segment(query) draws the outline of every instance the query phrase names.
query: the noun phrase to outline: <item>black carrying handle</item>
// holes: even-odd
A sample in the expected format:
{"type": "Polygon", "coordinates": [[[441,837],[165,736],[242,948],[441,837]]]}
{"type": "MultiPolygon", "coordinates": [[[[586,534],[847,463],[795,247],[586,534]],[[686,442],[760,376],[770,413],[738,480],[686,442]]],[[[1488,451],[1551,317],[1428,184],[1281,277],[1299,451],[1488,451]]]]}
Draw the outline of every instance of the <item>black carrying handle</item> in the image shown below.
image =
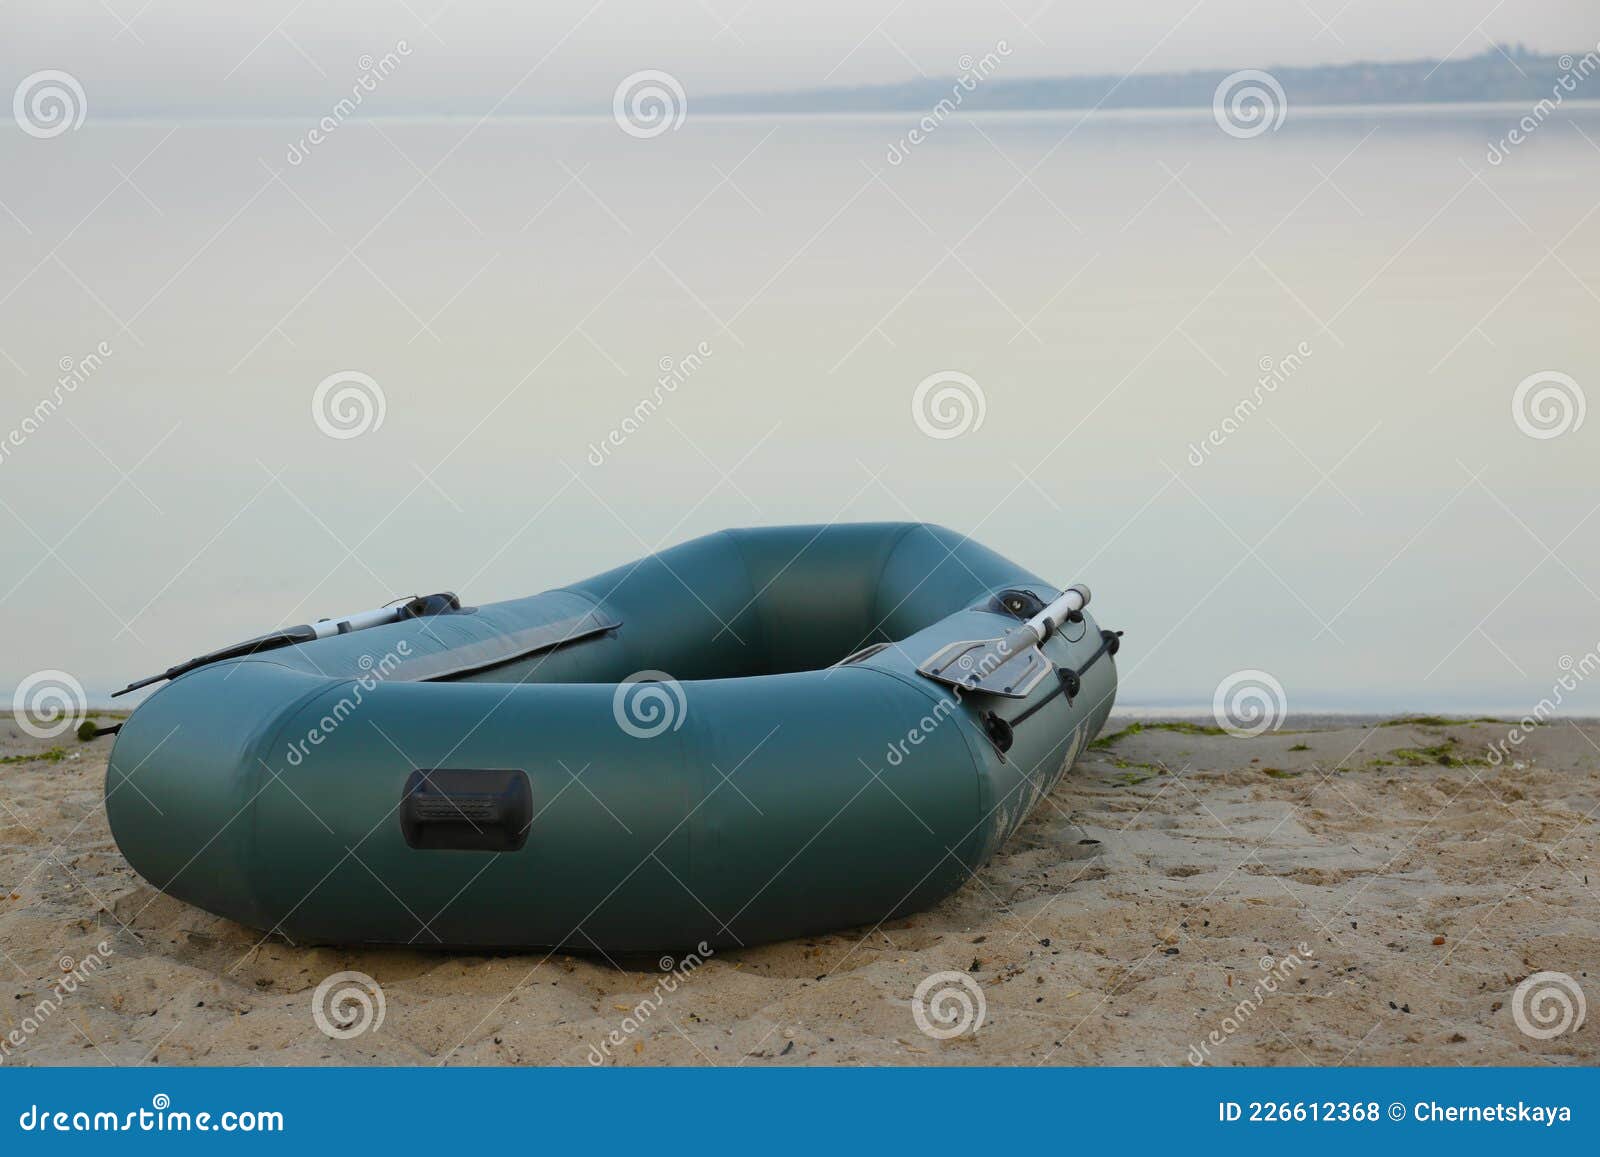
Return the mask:
{"type": "Polygon", "coordinates": [[[506,852],[519,850],[525,844],[533,815],[531,790],[526,772],[518,770],[440,769],[416,770],[407,779],[399,812],[402,831],[407,844],[414,849],[506,852]]]}

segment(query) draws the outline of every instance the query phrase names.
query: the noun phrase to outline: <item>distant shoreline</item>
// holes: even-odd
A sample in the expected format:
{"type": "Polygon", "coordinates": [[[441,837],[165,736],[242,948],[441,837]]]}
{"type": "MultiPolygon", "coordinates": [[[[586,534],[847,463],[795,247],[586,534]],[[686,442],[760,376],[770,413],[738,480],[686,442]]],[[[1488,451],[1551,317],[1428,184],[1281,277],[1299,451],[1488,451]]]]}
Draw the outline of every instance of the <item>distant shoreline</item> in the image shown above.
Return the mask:
{"type": "MultiPolygon", "coordinates": [[[[1175,106],[1167,107],[1111,108],[972,109],[957,114],[964,119],[999,120],[1058,120],[1076,116],[1083,119],[1157,122],[1164,120],[1208,120],[1213,115],[1209,107],[1175,106]]],[[[1361,114],[1466,114],[1527,111],[1527,102],[1511,100],[1294,105],[1291,116],[1333,119],[1361,114]]],[[[387,124],[476,123],[504,124],[550,122],[610,122],[611,113],[587,112],[497,114],[486,119],[472,114],[400,114],[351,117],[347,124],[370,122],[387,124]]],[[[166,125],[179,121],[198,125],[298,125],[306,122],[306,115],[195,115],[175,112],[140,114],[103,114],[95,123],[121,126],[166,125]]],[[[908,110],[767,112],[699,112],[695,119],[722,121],[765,119],[802,121],[825,118],[844,121],[903,123],[908,110]]],[[[1561,111],[1600,111],[1600,83],[1596,83],[1596,98],[1565,100],[1561,111]]]]}
{"type": "Polygon", "coordinates": [[[707,97],[697,102],[701,110],[750,114],[793,112],[814,114],[831,112],[1026,111],[1209,109],[1220,99],[1259,99],[1295,107],[1456,104],[1577,100],[1589,85],[1600,95],[1600,44],[1575,53],[1539,54],[1514,47],[1493,49],[1467,59],[1356,63],[1307,67],[1259,67],[1163,73],[1058,77],[1006,77],[1006,41],[1000,41],[996,49],[955,76],[879,85],[707,97]]]}
{"type": "MultiPolygon", "coordinates": [[[[963,74],[873,85],[769,92],[699,94],[689,73],[678,78],[686,90],[687,113],[697,117],[838,117],[1049,115],[1072,113],[1097,117],[1211,114],[1217,99],[1259,96],[1261,77],[1271,77],[1265,93],[1272,100],[1271,84],[1282,88],[1281,102],[1297,114],[1332,115],[1354,109],[1388,112],[1434,108],[1515,108],[1524,110],[1545,100],[1561,108],[1600,105],[1600,44],[1573,53],[1543,54],[1516,48],[1493,49],[1462,60],[1426,60],[1116,75],[1008,77],[1004,53],[990,53],[963,74]]],[[[513,108],[487,116],[475,108],[456,111],[394,109],[374,114],[365,107],[350,121],[581,121],[614,119],[610,102],[542,108],[513,108]]],[[[96,110],[99,122],[297,123],[327,113],[320,105],[292,111],[219,113],[212,109],[96,110]]]]}

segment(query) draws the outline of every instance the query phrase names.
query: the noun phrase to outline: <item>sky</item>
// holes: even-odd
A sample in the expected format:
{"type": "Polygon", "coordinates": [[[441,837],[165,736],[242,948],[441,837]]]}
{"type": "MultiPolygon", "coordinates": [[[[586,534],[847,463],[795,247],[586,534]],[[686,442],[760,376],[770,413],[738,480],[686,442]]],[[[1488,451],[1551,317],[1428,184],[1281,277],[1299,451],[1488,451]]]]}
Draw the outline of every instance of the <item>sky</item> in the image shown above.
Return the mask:
{"type": "Polygon", "coordinates": [[[84,93],[82,132],[16,117],[0,134],[0,438],[24,421],[61,370],[107,342],[115,353],[70,409],[0,463],[0,607],[7,629],[0,693],[38,671],[74,671],[95,693],[260,629],[440,588],[482,603],[559,585],[721,526],[916,517],[950,524],[1057,581],[1090,581],[1111,625],[1129,629],[1129,702],[1203,704],[1229,671],[1270,670],[1307,706],[1495,710],[1538,701],[1571,658],[1600,651],[1591,425],[1547,440],[1521,427],[1517,400],[1596,365],[1594,330],[1570,324],[1600,298],[1600,109],[1575,103],[1513,147],[1520,109],[1343,110],[1252,134],[1220,117],[1007,118],[939,127],[908,152],[914,117],[728,120],[695,115],[702,95],[946,76],[1007,41],[1006,77],[1477,56],[1501,40],[1552,53],[1592,51],[1600,31],[1595,0],[1472,0],[1403,4],[1334,0],[1150,0],[1142,5],[770,2],[351,0],[333,7],[294,0],[0,0],[0,100],[27,79],[68,74],[84,93]],[[709,339],[718,352],[665,419],[597,469],[584,451],[631,412],[659,367],[709,339]],[[960,445],[918,431],[910,408],[919,384],[954,370],[983,384],[992,418],[960,445]],[[1316,355],[1265,415],[1209,459],[1190,456],[1272,362],[1309,340],[1316,355]],[[381,384],[387,418],[371,438],[344,440],[313,422],[317,389],[351,371],[381,384]],[[609,113],[621,80],[650,69],[670,73],[687,93],[688,117],[656,135],[609,113]],[[351,93],[361,57],[405,56],[360,114],[457,114],[309,131],[351,93]],[[490,120],[490,115],[583,107],[596,118],[490,120]],[[978,464],[979,486],[951,485],[952,463],[978,464]],[[1072,532],[1036,536],[1040,517],[1072,532]]]}
{"type": "Polygon", "coordinates": [[[1592,0],[1187,0],[1145,0],[1137,5],[1027,0],[807,0],[541,0],[536,4],[458,0],[346,0],[333,7],[298,0],[7,0],[0,4],[0,79],[7,90],[41,68],[68,71],[85,86],[91,107],[103,116],[169,112],[226,116],[296,115],[323,109],[350,89],[366,56],[380,57],[404,41],[411,54],[368,112],[481,114],[565,110],[605,111],[620,77],[645,68],[669,71],[692,95],[879,83],[956,73],[963,54],[983,54],[1004,38],[1013,55],[1012,75],[1069,75],[1274,66],[1476,55],[1498,40],[1553,53],[1594,47],[1597,21],[1592,0]]]}

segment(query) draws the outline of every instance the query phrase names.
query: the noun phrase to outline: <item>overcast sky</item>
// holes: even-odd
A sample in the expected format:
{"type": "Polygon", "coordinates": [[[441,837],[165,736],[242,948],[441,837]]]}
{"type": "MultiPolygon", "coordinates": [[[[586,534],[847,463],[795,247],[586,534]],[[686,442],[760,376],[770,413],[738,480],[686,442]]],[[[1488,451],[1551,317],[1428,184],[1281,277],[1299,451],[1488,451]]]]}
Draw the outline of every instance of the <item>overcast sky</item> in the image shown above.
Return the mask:
{"type": "Polygon", "coordinates": [[[90,110],[297,114],[321,110],[352,86],[363,55],[380,56],[404,39],[412,53],[371,104],[371,111],[485,113],[580,107],[605,109],[620,78],[646,67],[672,72],[691,94],[876,83],[957,72],[963,54],[983,54],[1004,38],[1012,51],[1010,75],[1111,73],[1476,55],[1494,39],[1552,52],[1587,50],[1600,40],[1600,6],[1592,0],[1147,0],[1135,4],[1050,0],[583,0],[339,0],[337,7],[314,0],[0,0],[0,79],[9,93],[22,78],[43,69],[67,70],[86,88],[90,110]]]}

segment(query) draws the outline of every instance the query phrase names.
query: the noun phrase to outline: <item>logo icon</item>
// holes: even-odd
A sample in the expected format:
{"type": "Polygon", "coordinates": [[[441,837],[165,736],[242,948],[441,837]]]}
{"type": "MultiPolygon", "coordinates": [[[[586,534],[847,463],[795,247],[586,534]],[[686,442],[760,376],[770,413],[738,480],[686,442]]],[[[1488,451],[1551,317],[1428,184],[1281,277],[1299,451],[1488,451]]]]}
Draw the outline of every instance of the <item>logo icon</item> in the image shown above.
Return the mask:
{"type": "Polygon", "coordinates": [[[313,1023],[327,1036],[334,1039],[350,1039],[381,1028],[386,1012],[386,1001],[382,988],[373,977],[358,971],[341,971],[328,976],[315,989],[312,1000],[313,1023]]]}
{"type": "Polygon", "coordinates": [[[629,75],[620,83],[614,93],[613,106],[614,119],[620,128],[629,135],[641,139],[650,139],[680,128],[686,118],[687,100],[684,89],[675,77],[661,70],[642,70],[629,75]]]}
{"type": "Polygon", "coordinates": [[[629,735],[641,739],[655,738],[669,730],[680,730],[686,715],[686,697],[682,685],[665,671],[645,670],[631,675],[617,685],[613,698],[613,713],[618,726],[629,735]]]}
{"type": "Polygon", "coordinates": [[[36,672],[26,677],[14,691],[13,710],[20,728],[37,739],[52,739],[75,727],[88,710],[85,690],[76,678],[65,671],[50,669],[36,672]]]}
{"type": "Polygon", "coordinates": [[[1577,1032],[1586,1020],[1586,1002],[1582,989],[1573,977],[1565,973],[1542,971],[1529,976],[1515,989],[1512,1002],[1513,1019],[1521,1032],[1533,1039],[1548,1040],[1568,1032],[1577,1032]]]}
{"type": "Polygon", "coordinates": [[[1248,69],[1232,73],[1221,81],[1214,93],[1213,112],[1217,124],[1225,133],[1237,139],[1255,138],[1268,131],[1275,131],[1283,124],[1287,114],[1288,104],[1284,89],[1274,76],[1262,70],[1248,69]]]}
{"type": "Polygon", "coordinates": [[[328,437],[343,440],[354,438],[381,427],[386,413],[386,398],[379,384],[369,375],[353,370],[336,372],[323,379],[314,390],[311,407],[314,420],[319,430],[328,437]]]}
{"type": "Polygon", "coordinates": [[[983,390],[970,375],[946,369],[926,377],[916,386],[911,399],[912,416],[917,427],[926,436],[941,440],[954,438],[981,428],[986,414],[986,398],[983,390]]]}
{"type": "Polygon", "coordinates": [[[976,1033],[983,1026],[987,1009],[986,999],[978,983],[967,973],[959,971],[942,971],[926,977],[916,988],[911,1002],[913,1018],[919,1030],[929,1037],[938,1040],[952,1039],[968,1032],[976,1033]]]}
{"type": "Polygon", "coordinates": [[[1217,725],[1230,735],[1239,738],[1251,738],[1281,727],[1287,712],[1286,694],[1281,682],[1268,672],[1256,669],[1246,669],[1229,674],[1216,687],[1213,702],[1213,714],[1217,725]]]}
{"type": "Polygon", "coordinates": [[[13,112],[16,123],[27,134],[38,139],[49,139],[77,129],[83,124],[87,110],[87,99],[81,84],[71,74],[58,70],[43,70],[27,76],[18,85],[13,96],[13,112]]]}
{"type": "Polygon", "coordinates": [[[1570,375],[1547,369],[1523,379],[1514,390],[1511,405],[1513,419],[1519,430],[1528,437],[1540,440],[1552,439],[1581,428],[1586,414],[1586,397],[1581,387],[1570,375]]]}

